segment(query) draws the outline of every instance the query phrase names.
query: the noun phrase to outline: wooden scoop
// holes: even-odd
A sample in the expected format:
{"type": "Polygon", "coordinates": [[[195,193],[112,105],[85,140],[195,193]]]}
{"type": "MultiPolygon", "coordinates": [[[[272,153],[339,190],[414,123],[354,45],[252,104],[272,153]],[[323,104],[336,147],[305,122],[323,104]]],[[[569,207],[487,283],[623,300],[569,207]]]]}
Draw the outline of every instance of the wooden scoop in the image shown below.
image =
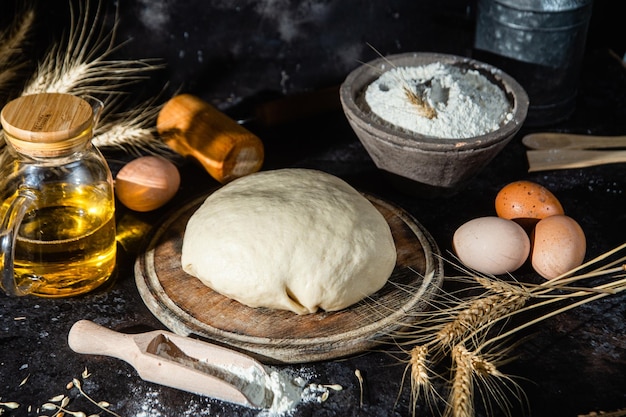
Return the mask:
{"type": "Polygon", "coordinates": [[[221,183],[226,183],[232,180],[260,170],[264,160],[264,146],[259,138],[210,104],[195,96],[188,94],[180,94],[169,100],[160,110],[157,120],[157,130],[167,145],[182,156],[190,157],[198,161],[212,177],[221,183]]]}
{"type": "Polygon", "coordinates": [[[125,334],[116,332],[86,320],[80,320],[73,325],[68,336],[68,342],[71,349],[78,353],[104,355],[113,357],[126,361],[136,369],[140,377],[147,381],[253,408],[270,408],[275,394],[266,385],[267,372],[260,363],[243,354],[198,340],[163,331],[155,331],[139,334],[125,334]]]}
{"type": "Polygon", "coordinates": [[[522,142],[526,147],[537,150],[548,149],[592,149],[615,148],[626,147],[626,136],[603,136],[583,135],[563,133],[551,133],[546,132],[542,133],[535,133],[526,135],[522,138],[522,142]]]}
{"type": "Polygon", "coordinates": [[[544,149],[540,150],[530,150],[526,152],[529,165],[529,172],[577,168],[582,168],[599,165],[608,164],[621,163],[626,162],[626,151],[608,151],[576,149],[544,149]]]}

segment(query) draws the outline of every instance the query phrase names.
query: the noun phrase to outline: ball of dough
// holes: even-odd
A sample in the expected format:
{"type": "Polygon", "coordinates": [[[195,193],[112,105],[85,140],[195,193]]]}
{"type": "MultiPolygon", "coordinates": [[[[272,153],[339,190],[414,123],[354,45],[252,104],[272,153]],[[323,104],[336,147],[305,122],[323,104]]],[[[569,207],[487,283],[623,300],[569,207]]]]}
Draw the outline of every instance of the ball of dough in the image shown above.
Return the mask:
{"type": "Polygon", "coordinates": [[[255,173],[233,181],[210,195],[189,220],[184,234],[181,259],[183,270],[219,293],[251,307],[263,307],[293,311],[298,314],[314,313],[319,309],[334,311],[348,307],[382,288],[394,269],[397,255],[390,228],[383,216],[366,198],[344,181],[334,176],[320,171],[307,169],[282,169],[255,173]]]}

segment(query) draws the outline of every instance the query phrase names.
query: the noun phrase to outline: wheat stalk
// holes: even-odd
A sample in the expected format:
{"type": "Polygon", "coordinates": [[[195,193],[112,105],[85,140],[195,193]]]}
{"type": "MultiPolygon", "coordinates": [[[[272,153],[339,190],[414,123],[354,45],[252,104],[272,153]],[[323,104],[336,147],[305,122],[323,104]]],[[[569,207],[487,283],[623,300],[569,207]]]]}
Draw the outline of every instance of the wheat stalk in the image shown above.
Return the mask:
{"type": "Polygon", "coordinates": [[[453,367],[453,376],[448,406],[444,415],[446,417],[474,417],[474,412],[473,394],[474,392],[474,383],[472,365],[472,357],[465,347],[461,345],[456,345],[452,351],[453,367]]]}
{"type": "MultiPolygon", "coordinates": [[[[51,92],[72,94],[79,96],[95,96],[106,103],[101,116],[102,122],[96,129],[93,142],[97,147],[104,148],[109,147],[137,154],[145,151],[167,155],[172,153],[156,135],[155,122],[160,107],[154,104],[155,99],[143,103],[128,111],[120,111],[121,105],[120,97],[125,97],[125,88],[148,77],[147,73],[163,67],[152,60],[113,60],[109,57],[124,44],[116,44],[115,37],[119,19],[116,11],[113,27],[109,32],[100,22],[102,2],[98,1],[95,13],[90,8],[90,2],[80,3],[77,14],[70,1],[70,28],[67,37],[63,43],[53,45],[24,88],[21,95],[51,92]]],[[[7,156],[4,139],[0,139],[0,164],[7,156]]]]}
{"type": "MultiPolygon", "coordinates": [[[[437,117],[437,110],[427,102],[416,89],[415,91],[411,88],[405,80],[410,77],[396,77],[395,74],[392,74],[401,85],[408,102],[415,106],[418,115],[425,118],[432,119],[437,117]]],[[[378,50],[368,43],[367,45],[381,58],[389,65],[400,72],[402,69],[396,66],[379,52],[378,50]]],[[[370,68],[374,68],[371,64],[362,62],[361,64],[369,66],[370,68]]]]}
{"type": "Polygon", "coordinates": [[[510,293],[497,293],[474,299],[460,305],[460,310],[454,319],[438,331],[436,335],[436,340],[444,346],[450,346],[456,343],[469,333],[473,333],[484,325],[502,316],[518,310],[524,306],[530,296],[526,294],[510,293]]]}
{"type": "Polygon", "coordinates": [[[116,33],[119,21],[117,8],[112,28],[108,32],[104,25],[100,23],[102,6],[99,0],[95,12],[91,11],[89,2],[84,6],[80,2],[77,14],[70,1],[70,30],[64,43],[54,45],[47,54],[23,90],[22,95],[51,92],[72,94],[79,96],[95,96],[106,103],[101,116],[102,124],[96,129],[96,134],[103,134],[104,129],[115,129],[113,133],[100,137],[96,142],[99,147],[119,147],[123,144],[142,147],[150,142],[148,138],[153,137],[152,130],[156,113],[152,102],[145,103],[126,113],[117,111],[122,107],[119,97],[126,93],[125,88],[148,77],[147,73],[163,67],[152,60],[112,60],[108,58],[125,44],[116,42],[116,33]]]}
{"type": "Polygon", "coordinates": [[[412,104],[416,107],[417,114],[421,116],[430,119],[436,118],[437,114],[436,110],[425,100],[422,97],[418,92],[414,91],[408,86],[403,86],[403,90],[408,100],[412,104]]]}
{"type": "Polygon", "coordinates": [[[459,344],[454,347],[452,354],[454,365],[453,372],[461,372],[461,376],[455,374],[454,381],[451,385],[450,395],[447,405],[447,414],[451,416],[459,416],[473,415],[474,411],[475,392],[479,390],[480,396],[483,400],[483,405],[488,415],[493,414],[493,402],[507,415],[511,415],[512,404],[508,399],[507,394],[512,393],[519,401],[523,395],[521,388],[509,377],[499,370],[499,366],[506,362],[505,356],[511,348],[505,348],[497,353],[479,353],[475,350],[471,351],[463,344],[459,344]],[[466,405],[468,397],[473,405],[466,405]],[[461,370],[459,366],[465,367],[461,370]]]}
{"type": "Polygon", "coordinates": [[[155,138],[156,132],[154,128],[148,128],[138,119],[129,118],[115,123],[111,123],[110,127],[104,127],[101,129],[102,133],[95,135],[92,141],[96,147],[103,148],[119,149],[132,155],[139,156],[146,152],[159,154],[163,153],[166,154],[169,150],[166,145],[155,138]]]}
{"type": "MultiPolygon", "coordinates": [[[[431,379],[429,367],[428,354],[428,347],[423,345],[421,346],[415,346],[410,352],[410,361],[406,368],[410,368],[411,393],[410,398],[413,416],[415,413],[418,400],[422,398],[422,393],[424,393],[427,399],[430,399],[434,389],[431,383],[431,379]]],[[[428,401],[429,405],[432,402],[428,401]]]]}
{"type": "Polygon", "coordinates": [[[27,8],[21,15],[19,19],[12,27],[4,31],[0,32],[0,91],[4,96],[25,65],[25,61],[23,58],[23,46],[31,32],[35,14],[33,8],[27,8]]]}
{"type": "Polygon", "coordinates": [[[512,284],[502,280],[496,279],[491,279],[487,277],[478,275],[473,275],[472,279],[476,281],[481,287],[499,294],[517,294],[521,296],[529,296],[528,291],[523,285],[517,284],[512,284]]]}
{"type": "Polygon", "coordinates": [[[411,361],[410,359],[412,382],[415,388],[412,390],[418,397],[420,391],[425,389],[426,390],[430,389],[430,378],[428,366],[428,346],[416,346],[410,351],[411,361]]]}
{"type": "Polygon", "coordinates": [[[584,279],[593,278],[600,276],[605,275],[609,269],[615,267],[625,269],[623,264],[626,264],[626,256],[623,256],[593,270],[588,273],[580,275],[574,275],[578,272],[582,270],[588,269],[601,262],[625,250],[626,250],[626,243],[624,243],[600,255],[595,258],[588,261],[556,278],[547,281],[542,284],[542,287],[552,287],[580,281],[584,279]]]}
{"type": "Polygon", "coordinates": [[[115,36],[119,21],[117,9],[113,27],[108,33],[103,25],[98,24],[101,13],[101,2],[99,2],[92,18],[88,1],[84,9],[81,2],[77,17],[70,2],[70,28],[65,45],[59,44],[53,46],[23,90],[22,95],[50,92],[103,96],[123,93],[125,87],[145,78],[145,73],[160,67],[151,60],[109,60],[110,55],[124,44],[116,44],[115,36]]]}
{"type": "Polygon", "coordinates": [[[115,111],[119,96],[117,96],[105,103],[105,108],[109,107],[110,111],[97,126],[94,133],[93,144],[100,148],[117,149],[138,156],[146,152],[160,155],[172,159],[177,156],[158,136],[155,121],[163,105],[157,103],[157,98],[150,99],[129,110],[115,111]]]}
{"type": "MultiPolygon", "coordinates": [[[[474,415],[475,388],[480,388],[479,393],[487,410],[491,410],[494,402],[507,416],[511,414],[512,404],[508,397],[512,394],[519,402],[526,398],[524,392],[511,378],[500,371],[498,366],[510,360],[506,358],[515,345],[506,346],[511,336],[529,327],[574,308],[626,290],[626,256],[619,256],[626,248],[624,243],[556,279],[536,285],[503,280],[492,276],[483,276],[459,267],[468,276],[450,278],[471,286],[457,291],[458,295],[443,291],[440,311],[422,313],[414,318],[419,319],[419,323],[409,330],[395,333],[393,337],[398,346],[404,345],[403,340],[414,340],[415,348],[405,351],[409,357],[406,371],[412,379],[412,410],[415,415],[417,397],[432,383],[424,377],[432,375],[431,367],[438,364],[449,354],[453,365],[449,394],[443,416],[448,417],[468,417],[474,415]],[[591,286],[572,285],[595,279],[605,278],[605,282],[591,286]],[[522,318],[521,322],[509,329],[505,327],[514,316],[522,318]],[[534,316],[528,316],[538,311],[542,312],[534,316]]],[[[425,400],[439,396],[432,391],[425,400]]]]}
{"type": "MultiPolygon", "coordinates": [[[[487,346],[506,338],[526,328],[552,317],[580,306],[620,292],[626,290],[626,278],[600,286],[600,288],[604,288],[611,289],[611,291],[591,294],[587,291],[566,295],[557,295],[547,301],[530,306],[528,309],[518,311],[525,312],[531,309],[562,301],[567,298],[582,297],[581,299],[565,306],[544,314],[532,320],[529,320],[517,326],[512,329],[491,338],[486,341],[476,349],[481,350],[487,346]]],[[[496,319],[499,321],[508,317],[503,316],[496,319]]],[[[478,329],[482,331],[485,329],[478,329]]]]}

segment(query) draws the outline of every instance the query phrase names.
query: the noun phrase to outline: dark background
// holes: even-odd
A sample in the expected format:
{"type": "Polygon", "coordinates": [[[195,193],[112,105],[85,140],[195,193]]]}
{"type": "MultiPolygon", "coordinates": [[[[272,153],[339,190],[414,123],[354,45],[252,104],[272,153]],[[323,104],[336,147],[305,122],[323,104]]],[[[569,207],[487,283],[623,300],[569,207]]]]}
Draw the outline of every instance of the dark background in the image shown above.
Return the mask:
{"type": "MultiPolygon", "coordinates": [[[[376,1],[358,0],[329,1],[323,0],[296,1],[280,0],[203,1],[145,0],[101,0],[106,28],[114,21],[116,4],[119,18],[116,40],[126,45],[112,56],[126,59],[155,58],[166,65],[165,69],[152,77],[151,85],[144,83],[139,91],[152,96],[167,83],[168,92],[181,91],[194,93],[225,110],[244,101],[311,91],[339,84],[351,69],[378,56],[411,51],[432,51],[472,56],[476,0],[411,1],[407,0],[376,1]]],[[[587,50],[610,49],[621,57],[626,51],[626,37],[617,7],[619,3],[609,0],[595,0],[587,42],[587,50]]],[[[35,3],[38,8],[35,40],[26,52],[35,60],[63,34],[68,33],[68,5],[72,0],[49,0],[35,3]]],[[[11,0],[1,0],[6,13],[0,13],[0,23],[6,28],[14,9],[30,2],[11,0]]],[[[89,8],[95,12],[97,1],[89,8]]],[[[81,6],[74,5],[77,13],[81,6]]]]}
{"type": "MultiPolygon", "coordinates": [[[[176,91],[195,93],[231,115],[244,117],[250,107],[273,98],[314,91],[339,84],[351,69],[379,55],[370,45],[383,55],[414,51],[433,51],[472,56],[475,1],[449,0],[356,1],[120,1],[117,42],[127,42],[113,57],[128,59],[156,58],[166,66],[130,90],[129,103],[160,95],[163,100],[176,91]]],[[[64,387],[86,367],[93,373],[84,388],[98,400],[106,400],[123,416],[254,416],[258,413],[147,383],[128,365],[116,359],[77,355],[66,346],[67,331],[76,320],[86,318],[120,331],[137,331],[164,327],[148,311],[138,294],[133,280],[133,251],[121,250],[117,277],[110,285],[85,296],[64,300],[0,297],[0,401],[17,401],[24,405],[8,416],[36,416],[36,408],[53,395],[70,392],[76,408],[88,408],[88,401],[64,387]]],[[[358,188],[380,196],[406,209],[431,233],[444,254],[448,253],[453,232],[464,220],[493,213],[493,199],[498,189],[512,180],[528,179],[546,186],[558,196],[569,215],[578,220],[588,236],[588,259],[623,243],[626,230],[626,170],[623,163],[586,169],[528,173],[520,136],[536,130],[525,126],[516,138],[476,179],[450,198],[427,199],[398,192],[386,182],[352,132],[340,110],[335,109],[290,124],[253,130],[263,139],[266,149],[265,169],[296,166],[322,169],[345,179],[358,188]]],[[[533,328],[515,351],[516,360],[506,368],[528,393],[528,410],[514,402],[513,416],[575,416],[626,408],[626,299],[623,293],[558,316],[533,328]]],[[[541,128],[552,131],[611,135],[626,134],[626,71],[622,62],[626,40],[619,1],[595,0],[576,110],[569,120],[541,128]]],[[[384,354],[370,353],[337,361],[293,366],[314,375],[312,383],[338,383],[345,387],[322,404],[306,404],[294,416],[409,416],[408,388],[400,389],[403,365],[384,354]],[[363,407],[359,407],[359,391],[353,369],[362,369],[368,383],[363,407]]],[[[32,67],[68,29],[68,0],[37,1],[37,24],[33,39],[24,51],[32,67]]],[[[162,210],[141,215],[119,208],[120,221],[128,216],[157,227],[161,219],[187,199],[218,184],[191,162],[180,164],[183,181],[179,195],[162,210]]],[[[24,1],[1,0],[0,28],[6,27],[24,1]]],[[[101,19],[110,27],[116,14],[113,1],[103,1],[101,19]]],[[[114,174],[125,155],[106,152],[114,174]]],[[[518,278],[536,280],[525,268],[518,278]]],[[[430,416],[428,409],[420,407],[417,415],[430,416]]]]}

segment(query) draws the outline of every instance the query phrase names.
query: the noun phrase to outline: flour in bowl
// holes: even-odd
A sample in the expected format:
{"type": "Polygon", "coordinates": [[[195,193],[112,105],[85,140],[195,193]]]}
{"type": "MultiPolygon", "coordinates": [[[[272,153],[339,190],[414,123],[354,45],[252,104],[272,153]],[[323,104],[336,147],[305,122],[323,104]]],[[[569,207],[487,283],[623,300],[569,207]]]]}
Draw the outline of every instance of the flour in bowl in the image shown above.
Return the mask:
{"type": "Polygon", "coordinates": [[[404,130],[432,137],[458,139],[482,135],[496,130],[505,123],[513,118],[511,106],[503,90],[478,71],[440,63],[434,63],[429,65],[419,66],[397,67],[387,71],[367,87],[365,94],[365,100],[373,113],[386,122],[404,130]],[[407,95],[407,89],[418,96],[434,109],[435,116],[431,118],[421,116],[415,104],[410,101],[407,95]]]}

